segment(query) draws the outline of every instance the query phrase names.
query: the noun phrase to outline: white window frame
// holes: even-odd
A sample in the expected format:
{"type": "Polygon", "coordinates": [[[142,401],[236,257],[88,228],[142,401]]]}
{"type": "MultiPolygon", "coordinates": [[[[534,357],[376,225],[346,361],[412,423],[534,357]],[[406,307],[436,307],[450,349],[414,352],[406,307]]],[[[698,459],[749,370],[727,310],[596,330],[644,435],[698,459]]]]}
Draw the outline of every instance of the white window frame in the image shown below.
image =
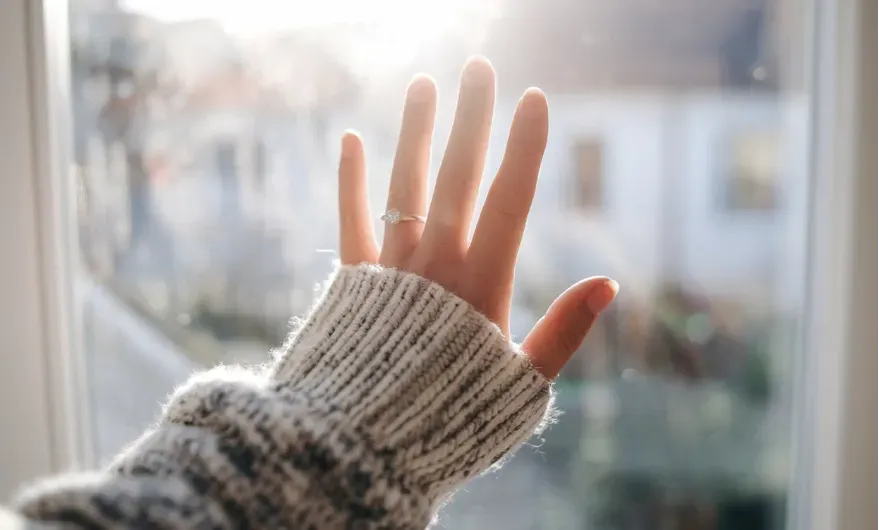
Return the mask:
{"type": "MultiPolygon", "coordinates": [[[[876,385],[876,231],[876,183],[875,68],[876,0],[814,0],[815,65],[812,134],[814,150],[807,291],[809,300],[795,396],[798,404],[794,487],[789,505],[789,529],[876,528],[874,456],[876,429],[872,392],[876,385]]],[[[88,414],[79,336],[79,306],[75,295],[76,261],[74,192],[70,175],[69,40],[67,0],[3,0],[0,4],[0,230],[0,338],[0,496],[5,499],[22,482],[41,475],[91,465],[88,414]]]]}
{"type": "Polygon", "coordinates": [[[877,259],[876,72],[876,36],[877,4],[876,0],[814,0],[813,25],[815,33],[813,70],[811,77],[813,92],[811,139],[813,157],[810,200],[807,302],[801,361],[794,396],[797,401],[793,490],[788,512],[788,527],[810,529],[860,529],[877,528],[876,431],[876,402],[871,401],[877,378],[877,259]]]}
{"type": "Polygon", "coordinates": [[[70,159],[69,54],[67,0],[5,0],[0,3],[0,205],[0,333],[3,346],[0,355],[0,495],[5,500],[22,482],[50,473],[90,464],[88,406],[83,394],[77,318],[79,314],[74,298],[76,217],[69,173],[70,159]]]}

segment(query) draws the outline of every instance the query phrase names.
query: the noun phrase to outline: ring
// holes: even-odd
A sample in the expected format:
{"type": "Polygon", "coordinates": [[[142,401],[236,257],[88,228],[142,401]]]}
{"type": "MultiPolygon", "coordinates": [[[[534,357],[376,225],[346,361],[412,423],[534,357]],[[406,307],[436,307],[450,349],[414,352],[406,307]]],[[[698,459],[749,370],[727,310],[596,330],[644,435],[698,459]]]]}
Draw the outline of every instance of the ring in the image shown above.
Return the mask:
{"type": "Polygon", "coordinates": [[[422,216],[404,214],[396,209],[390,209],[380,217],[381,220],[392,225],[407,221],[415,221],[423,223],[426,223],[426,218],[422,216]]]}

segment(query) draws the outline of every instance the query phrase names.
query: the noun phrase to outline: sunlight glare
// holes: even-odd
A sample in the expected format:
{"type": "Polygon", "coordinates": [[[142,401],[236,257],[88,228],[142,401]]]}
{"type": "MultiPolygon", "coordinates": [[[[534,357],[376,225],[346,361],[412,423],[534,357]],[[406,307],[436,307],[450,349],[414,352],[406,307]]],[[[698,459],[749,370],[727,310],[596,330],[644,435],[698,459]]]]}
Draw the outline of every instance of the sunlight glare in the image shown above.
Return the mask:
{"type": "Polygon", "coordinates": [[[124,4],[126,8],[168,23],[196,20],[215,20],[230,33],[243,36],[254,36],[279,31],[299,30],[312,32],[316,30],[325,32],[331,40],[333,34],[352,30],[356,41],[352,42],[353,60],[362,61],[365,69],[381,69],[403,65],[412,59],[419,51],[440,41],[444,34],[465,20],[490,16],[495,2],[471,2],[465,0],[322,0],[317,2],[300,0],[185,0],[125,0],[124,4]]]}

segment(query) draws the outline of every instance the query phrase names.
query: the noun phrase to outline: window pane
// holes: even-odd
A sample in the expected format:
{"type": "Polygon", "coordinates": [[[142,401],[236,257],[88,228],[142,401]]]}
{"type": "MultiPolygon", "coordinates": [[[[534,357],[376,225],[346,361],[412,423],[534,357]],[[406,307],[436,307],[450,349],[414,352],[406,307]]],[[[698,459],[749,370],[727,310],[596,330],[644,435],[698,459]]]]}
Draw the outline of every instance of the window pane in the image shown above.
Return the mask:
{"type": "Polygon", "coordinates": [[[442,528],[778,529],[785,527],[784,506],[789,489],[794,345],[805,293],[799,281],[805,252],[809,89],[804,83],[806,1],[789,0],[447,1],[271,1],[71,0],[74,133],[84,280],[88,287],[84,329],[97,455],[106,459],[154,421],[164,396],[195,369],[223,362],[262,362],[287,332],[289,319],[308,310],[316,284],[327,277],[337,246],[335,173],[341,132],[354,127],[365,137],[373,212],[383,211],[405,88],[413,73],[433,74],[441,90],[432,163],[435,175],[451,125],[459,67],[474,52],[487,55],[499,73],[494,128],[481,198],[499,163],[511,114],[524,88],[539,85],[549,94],[552,130],[518,266],[512,314],[512,333],[520,340],[560,292],[583,277],[601,274],[620,280],[622,295],[602,317],[556,385],[563,418],[541,441],[533,440],[500,472],[474,481],[441,512],[442,528]]]}

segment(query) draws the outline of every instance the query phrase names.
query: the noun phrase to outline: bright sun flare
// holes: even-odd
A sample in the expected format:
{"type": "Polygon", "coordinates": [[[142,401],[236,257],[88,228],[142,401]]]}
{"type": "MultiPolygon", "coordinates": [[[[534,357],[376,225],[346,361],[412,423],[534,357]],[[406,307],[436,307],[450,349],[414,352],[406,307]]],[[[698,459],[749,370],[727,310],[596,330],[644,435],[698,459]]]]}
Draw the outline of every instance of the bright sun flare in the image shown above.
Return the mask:
{"type": "Polygon", "coordinates": [[[166,22],[202,19],[217,20],[230,34],[249,35],[278,30],[326,28],[328,32],[346,26],[357,26],[367,30],[358,32],[356,46],[356,60],[368,63],[370,68],[380,69],[405,64],[423,47],[434,42],[463,19],[490,16],[494,5],[493,1],[446,0],[184,0],[124,0],[127,8],[166,22]]]}

